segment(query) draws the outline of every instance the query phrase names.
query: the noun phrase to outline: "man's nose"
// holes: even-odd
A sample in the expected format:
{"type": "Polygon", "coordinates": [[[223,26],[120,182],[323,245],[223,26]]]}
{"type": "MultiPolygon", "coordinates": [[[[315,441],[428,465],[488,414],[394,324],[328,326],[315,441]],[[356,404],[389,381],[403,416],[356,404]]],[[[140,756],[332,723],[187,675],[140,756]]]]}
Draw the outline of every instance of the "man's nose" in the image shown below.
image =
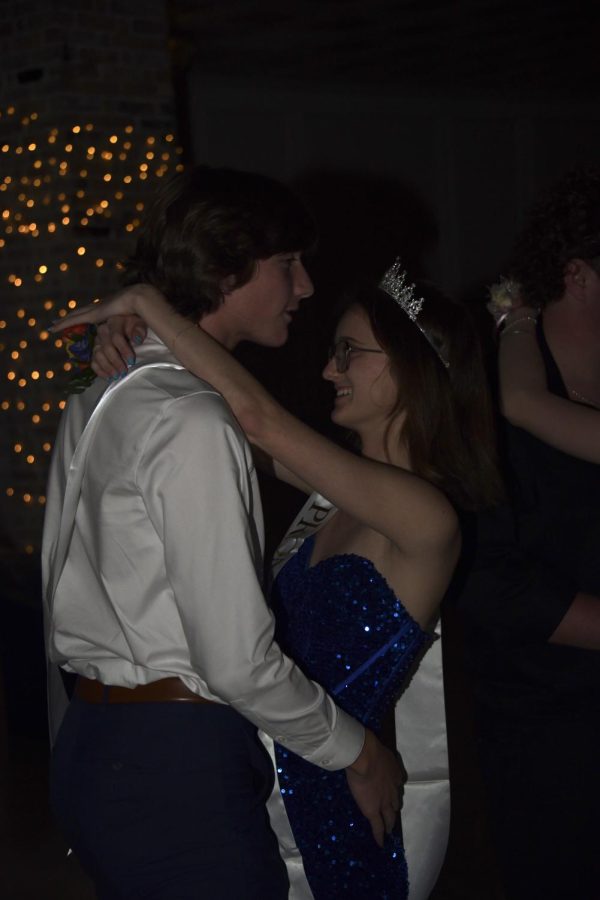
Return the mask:
{"type": "Polygon", "coordinates": [[[300,299],[304,299],[310,297],[314,292],[314,287],[311,279],[302,262],[299,262],[296,268],[294,287],[294,295],[300,299]]]}

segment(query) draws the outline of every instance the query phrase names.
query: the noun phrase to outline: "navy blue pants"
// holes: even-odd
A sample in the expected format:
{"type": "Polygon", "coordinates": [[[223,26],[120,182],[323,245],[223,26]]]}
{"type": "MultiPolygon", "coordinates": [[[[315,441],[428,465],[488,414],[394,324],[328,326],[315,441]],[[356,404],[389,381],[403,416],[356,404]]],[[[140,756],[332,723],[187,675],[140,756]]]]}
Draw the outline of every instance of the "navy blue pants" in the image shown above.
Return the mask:
{"type": "Polygon", "coordinates": [[[256,734],[256,728],[228,706],[178,702],[96,705],[73,699],[63,723],[51,759],[51,804],[66,839],[94,882],[99,900],[264,900],[284,900],[288,895],[288,879],[264,805],[273,785],[272,763],[256,734]]]}

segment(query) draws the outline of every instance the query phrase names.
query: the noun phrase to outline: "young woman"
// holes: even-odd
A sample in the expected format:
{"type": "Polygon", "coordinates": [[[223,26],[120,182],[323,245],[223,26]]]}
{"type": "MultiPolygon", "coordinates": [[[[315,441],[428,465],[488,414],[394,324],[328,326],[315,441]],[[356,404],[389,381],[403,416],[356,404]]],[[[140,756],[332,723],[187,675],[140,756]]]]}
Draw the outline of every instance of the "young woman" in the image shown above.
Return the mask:
{"type": "Polygon", "coordinates": [[[510,424],[504,430],[509,477],[507,483],[520,554],[531,575],[517,575],[523,568],[518,557],[495,549],[497,532],[483,544],[481,575],[467,614],[476,623],[479,640],[490,646],[485,658],[480,654],[478,693],[481,699],[480,749],[490,817],[507,898],[523,900],[532,896],[594,898],[598,892],[599,865],[594,832],[600,798],[597,764],[599,746],[600,648],[600,428],[600,170],[590,168],[571,171],[545,190],[531,210],[516,243],[507,269],[519,307],[510,313],[499,339],[500,390],[503,413],[510,424]]]}
{"type": "MultiPolygon", "coordinates": [[[[279,642],[310,676],[325,686],[340,705],[376,732],[431,641],[430,631],[461,550],[456,508],[473,510],[494,502],[498,490],[488,398],[478,342],[465,310],[430,287],[410,285],[398,262],[386,274],[379,287],[358,289],[350,297],[335,330],[330,359],[322,373],[335,390],[333,421],[354,434],[360,453],[341,448],[302,424],[278,404],[226,351],[192,322],[175,313],[156,290],[145,285],[131,288],[107,303],[88,307],[62,319],[55,330],[77,323],[100,322],[113,315],[137,314],[187,368],[210,383],[226,397],[252,444],[273,460],[275,475],[306,491],[317,490],[336,508],[318,532],[305,540],[279,573],[273,590],[279,642]]],[[[383,848],[377,845],[351,797],[342,774],[321,771],[276,744],[276,759],[282,796],[314,898],[407,898],[408,880],[400,827],[386,836],[383,848]]],[[[97,349],[95,367],[100,374],[119,378],[133,358],[130,344],[122,334],[97,349]]]]}

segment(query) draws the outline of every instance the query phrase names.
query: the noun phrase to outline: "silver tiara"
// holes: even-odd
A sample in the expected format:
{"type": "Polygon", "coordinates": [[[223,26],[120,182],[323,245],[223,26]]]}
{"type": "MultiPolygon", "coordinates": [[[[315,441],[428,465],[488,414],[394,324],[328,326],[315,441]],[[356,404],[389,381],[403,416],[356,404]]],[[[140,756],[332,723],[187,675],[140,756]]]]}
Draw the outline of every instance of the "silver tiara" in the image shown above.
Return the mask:
{"type": "Polygon", "coordinates": [[[448,369],[449,363],[443,356],[431,337],[418,321],[418,317],[424,304],[424,298],[415,296],[415,283],[407,283],[407,273],[402,267],[400,257],[397,257],[393,264],[384,274],[379,284],[380,289],[389,295],[401,308],[422,333],[444,366],[448,369]]]}

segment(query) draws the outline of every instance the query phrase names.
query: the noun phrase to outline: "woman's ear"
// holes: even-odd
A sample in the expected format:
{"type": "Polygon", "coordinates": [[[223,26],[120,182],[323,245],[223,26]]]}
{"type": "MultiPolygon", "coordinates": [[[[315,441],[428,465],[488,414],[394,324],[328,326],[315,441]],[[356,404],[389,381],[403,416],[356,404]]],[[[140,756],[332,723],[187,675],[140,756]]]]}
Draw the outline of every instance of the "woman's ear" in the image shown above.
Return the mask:
{"type": "Polygon", "coordinates": [[[583,299],[585,291],[586,284],[589,266],[586,262],[578,258],[574,258],[567,263],[565,267],[564,280],[565,288],[567,293],[577,299],[583,299]]]}
{"type": "Polygon", "coordinates": [[[224,297],[229,294],[235,289],[236,283],[236,279],[235,275],[228,275],[221,281],[220,288],[224,297]]]}

